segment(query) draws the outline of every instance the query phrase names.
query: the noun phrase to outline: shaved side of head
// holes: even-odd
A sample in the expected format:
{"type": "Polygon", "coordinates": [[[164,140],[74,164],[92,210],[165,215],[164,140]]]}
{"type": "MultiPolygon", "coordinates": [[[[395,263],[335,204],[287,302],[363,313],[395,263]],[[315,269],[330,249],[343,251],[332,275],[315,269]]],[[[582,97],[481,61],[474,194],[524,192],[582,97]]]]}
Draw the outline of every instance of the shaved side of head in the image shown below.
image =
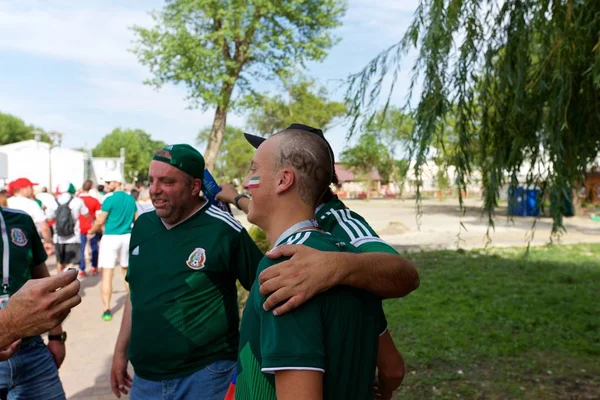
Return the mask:
{"type": "Polygon", "coordinates": [[[326,142],[315,134],[301,130],[292,129],[282,131],[273,136],[278,138],[278,151],[275,157],[275,172],[285,167],[292,167],[297,173],[297,182],[301,200],[312,207],[316,207],[322,196],[329,187],[332,177],[332,173],[331,160],[326,142]]]}

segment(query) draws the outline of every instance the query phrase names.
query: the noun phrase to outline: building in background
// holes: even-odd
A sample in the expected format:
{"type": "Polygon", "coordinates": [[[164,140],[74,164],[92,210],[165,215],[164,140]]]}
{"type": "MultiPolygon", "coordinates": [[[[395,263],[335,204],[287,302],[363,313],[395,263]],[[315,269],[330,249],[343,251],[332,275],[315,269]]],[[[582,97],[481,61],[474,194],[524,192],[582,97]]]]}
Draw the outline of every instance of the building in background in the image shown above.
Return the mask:
{"type": "Polygon", "coordinates": [[[123,169],[124,171],[124,159],[115,157],[116,158],[104,157],[91,157],[91,165],[89,179],[96,183],[100,184],[104,184],[103,177],[110,175],[115,176],[115,173],[122,178],[124,178],[123,169]]]}
{"type": "Polygon", "coordinates": [[[9,182],[21,177],[25,177],[39,185],[35,189],[47,187],[53,193],[58,182],[69,181],[79,189],[86,179],[90,179],[96,183],[104,183],[102,179],[103,175],[116,172],[123,177],[125,159],[123,150],[120,157],[112,158],[93,158],[90,153],[57,146],[52,146],[44,141],[28,140],[0,146],[0,183],[3,187],[9,182]]]}
{"type": "Polygon", "coordinates": [[[340,184],[335,193],[341,198],[358,198],[373,197],[379,197],[381,194],[381,178],[378,172],[374,168],[368,176],[364,176],[360,174],[356,174],[350,169],[339,163],[335,163],[335,170],[340,184]]]}
{"type": "Polygon", "coordinates": [[[70,181],[78,188],[85,179],[85,154],[79,151],[56,146],[52,147],[47,143],[34,140],[28,140],[0,146],[0,153],[6,154],[7,160],[7,182],[22,177],[26,177],[33,182],[38,183],[38,187],[47,187],[50,191],[54,191],[54,187],[61,181],[70,181]]]}

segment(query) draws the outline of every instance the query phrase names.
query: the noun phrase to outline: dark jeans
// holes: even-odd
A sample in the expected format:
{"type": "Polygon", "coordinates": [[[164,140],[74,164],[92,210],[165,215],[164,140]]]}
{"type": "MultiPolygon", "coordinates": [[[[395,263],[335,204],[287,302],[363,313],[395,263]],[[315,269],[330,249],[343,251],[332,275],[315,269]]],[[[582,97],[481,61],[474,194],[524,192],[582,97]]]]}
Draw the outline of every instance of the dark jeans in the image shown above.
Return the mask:
{"type": "Polygon", "coordinates": [[[8,398],[8,400],[65,400],[65,394],[58,375],[58,371],[52,356],[41,338],[37,337],[30,342],[22,346],[20,350],[7,361],[0,362],[0,398],[8,398]]]}
{"type": "MultiPolygon", "coordinates": [[[[91,257],[91,261],[93,269],[98,267],[98,247],[99,235],[95,235],[94,237],[90,239],[91,257]]],[[[81,234],[81,244],[80,251],[81,257],[79,270],[84,271],[86,266],[85,259],[85,249],[87,241],[87,234],[81,234]]]]}

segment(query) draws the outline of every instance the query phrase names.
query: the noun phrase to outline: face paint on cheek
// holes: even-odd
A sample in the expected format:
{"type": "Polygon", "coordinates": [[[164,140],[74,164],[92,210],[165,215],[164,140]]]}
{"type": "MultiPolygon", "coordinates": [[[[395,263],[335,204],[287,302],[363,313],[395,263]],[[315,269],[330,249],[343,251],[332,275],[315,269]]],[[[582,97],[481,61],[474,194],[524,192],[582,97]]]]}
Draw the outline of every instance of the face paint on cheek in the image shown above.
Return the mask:
{"type": "Polygon", "coordinates": [[[258,176],[254,176],[249,179],[247,187],[248,187],[248,189],[258,188],[260,185],[260,177],[258,176]]]}

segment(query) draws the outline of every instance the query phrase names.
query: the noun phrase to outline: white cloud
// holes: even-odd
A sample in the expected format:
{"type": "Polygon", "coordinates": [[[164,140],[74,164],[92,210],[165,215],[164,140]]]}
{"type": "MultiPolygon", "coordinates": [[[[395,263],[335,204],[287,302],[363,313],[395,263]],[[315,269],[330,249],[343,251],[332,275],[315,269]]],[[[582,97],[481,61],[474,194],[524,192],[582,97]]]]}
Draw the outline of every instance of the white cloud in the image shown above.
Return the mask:
{"type": "Polygon", "coordinates": [[[31,1],[22,3],[11,2],[0,4],[0,49],[11,50],[53,57],[96,67],[100,66],[133,69],[139,68],[136,57],[127,50],[132,47],[133,34],[129,28],[133,25],[147,25],[152,21],[147,12],[123,10],[115,7],[95,8],[84,7],[77,9],[61,6],[61,2],[54,1],[42,2],[31,1]]]}
{"type": "MultiPolygon", "coordinates": [[[[418,0],[352,0],[349,4],[348,9],[342,29],[345,33],[353,32],[383,39],[387,45],[399,40],[406,30],[413,17],[413,14],[416,9],[418,4],[418,0]]],[[[372,44],[380,46],[381,42],[377,41],[372,44]]]]}

